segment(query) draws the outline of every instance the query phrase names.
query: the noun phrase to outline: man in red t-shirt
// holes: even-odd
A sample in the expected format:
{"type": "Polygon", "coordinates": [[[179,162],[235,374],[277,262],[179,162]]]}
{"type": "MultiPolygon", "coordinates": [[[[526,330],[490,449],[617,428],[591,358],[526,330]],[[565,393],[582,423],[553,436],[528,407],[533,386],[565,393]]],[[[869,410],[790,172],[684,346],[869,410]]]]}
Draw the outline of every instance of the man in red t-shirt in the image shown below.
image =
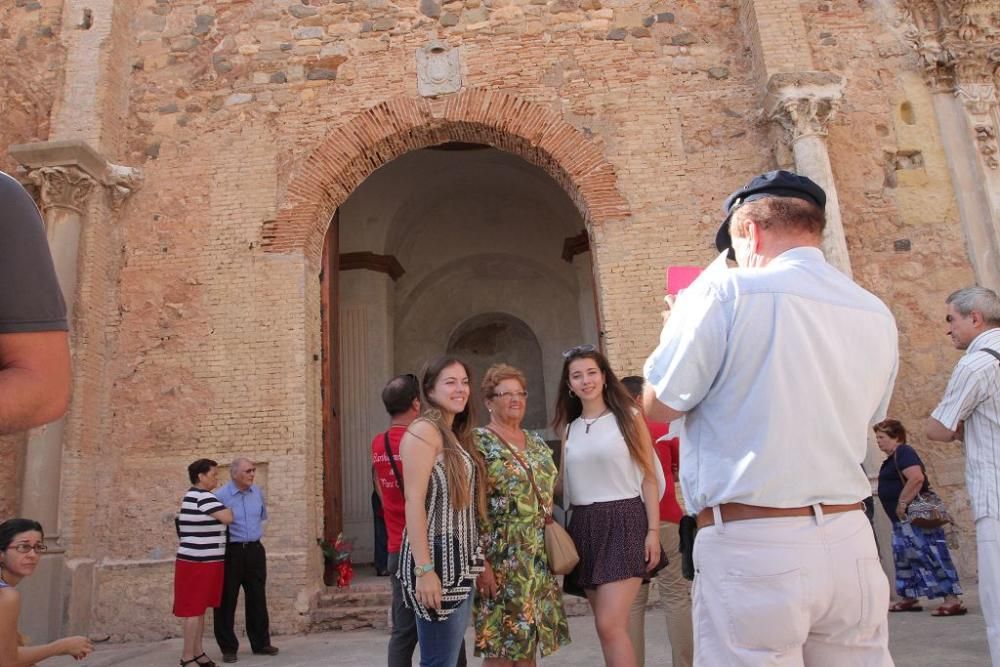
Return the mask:
{"type": "MultiPolygon", "coordinates": [[[[373,438],[371,445],[373,470],[380,492],[387,535],[388,563],[392,593],[391,617],[393,626],[388,648],[388,667],[409,667],[418,641],[414,611],[404,606],[400,582],[395,575],[398,569],[403,529],[405,525],[405,503],[403,469],[399,452],[401,440],[407,428],[420,414],[420,390],[417,376],[405,373],[390,380],[383,390],[381,398],[391,419],[389,429],[373,438]]],[[[464,641],[456,667],[465,667],[466,661],[464,641]]]]}
{"type": "Polygon", "coordinates": [[[372,463],[382,502],[384,520],[387,532],[388,562],[392,592],[392,632],[389,643],[388,666],[411,665],[413,651],[417,643],[416,625],[413,611],[404,606],[400,583],[395,575],[398,569],[402,535],[405,524],[405,507],[402,463],[399,454],[400,442],[408,426],[420,413],[419,384],[415,374],[407,374],[394,377],[383,389],[381,398],[391,419],[389,430],[375,436],[371,442],[372,463]]]}
{"type": "MultiPolygon", "coordinates": [[[[667,631],[672,653],[672,664],[679,667],[690,667],[693,663],[693,638],[691,604],[691,584],[681,575],[681,560],[679,552],[679,522],[684,513],[677,500],[674,482],[679,460],[679,438],[671,430],[672,424],[651,421],[647,417],[646,421],[666,482],[666,491],[660,500],[660,540],[669,560],[669,564],[654,577],[665,609],[667,631]]],[[[649,586],[642,586],[633,606],[630,621],[630,634],[636,647],[637,665],[643,664],[644,644],[643,622],[649,586]]],[[[644,379],[639,376],[629,376],[621,380],[641,409],[641,398],[644,379]]]]}

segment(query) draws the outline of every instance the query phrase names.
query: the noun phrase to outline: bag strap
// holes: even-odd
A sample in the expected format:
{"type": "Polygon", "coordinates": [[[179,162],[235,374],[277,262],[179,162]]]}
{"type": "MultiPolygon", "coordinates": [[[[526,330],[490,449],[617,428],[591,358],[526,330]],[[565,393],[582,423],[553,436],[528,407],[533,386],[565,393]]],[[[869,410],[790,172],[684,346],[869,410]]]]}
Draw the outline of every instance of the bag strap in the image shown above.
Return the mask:
{"type": "Polygon", "coordinates": [[[994,357],[1000,362],[1000,352],[998,352],[992,349],[986,348],[982,348],[980,351],[986,352],[994,357]]]}
{"type": "Polygon", "coordinates": [[[547,521],[551,520],[551,513],[546,508],[540,491],[534,479],[532,471],[530,467],[526,462],[518,453],[513,446],[509,443],[496,431],[488,426],[484,427],[491,432],[501,443],[505,445],[515,459],[526,472],[530,483],[533,489],[543,515],[547,521]]]}
{"type": "Polygon", "coordinates": [[[405,494],[403,479],[398,469],[391,450],[388,432],[387,430],[384,434],[384,447],[392,470],[399,486],[400,492],[405,494]]]}

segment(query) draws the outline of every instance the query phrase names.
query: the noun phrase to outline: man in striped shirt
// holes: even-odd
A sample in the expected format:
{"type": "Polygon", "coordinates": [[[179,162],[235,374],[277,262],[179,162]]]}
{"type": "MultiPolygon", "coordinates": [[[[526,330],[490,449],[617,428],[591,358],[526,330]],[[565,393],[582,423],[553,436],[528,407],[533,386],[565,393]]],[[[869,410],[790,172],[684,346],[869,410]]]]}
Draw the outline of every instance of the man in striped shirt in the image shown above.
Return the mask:
{"type": "Polygon", "coordinates": [[[925,434],[931,440],[946,442],[958,439],[964,440],[966,452],[966,479],[976,525],[980,599],[987,626],[987,632],[993,664],[1000,666],[1000,299],[994,291],[982,287],[970,287],[953,292],[946,300],[948,333],[957,349],[966,350],[966,354],[958,361],[949,381],[943,398],[926,423],[925,434]]]}

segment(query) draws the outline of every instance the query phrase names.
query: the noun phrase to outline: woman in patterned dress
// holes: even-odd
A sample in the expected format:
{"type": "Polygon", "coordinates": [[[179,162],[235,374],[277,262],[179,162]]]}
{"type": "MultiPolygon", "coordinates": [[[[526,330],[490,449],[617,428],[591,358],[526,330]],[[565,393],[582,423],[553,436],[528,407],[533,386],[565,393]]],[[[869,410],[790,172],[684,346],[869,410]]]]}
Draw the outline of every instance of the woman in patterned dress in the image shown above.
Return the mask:
{"type": "Polygon", "coordinates": [[[486,568],[479,578],[475,614],[476,640],[475,655],[483,657],[485,666],[534,666],[536,653],[547,656],[570,641],[560,588],[547,563],[544,541],[544,521],[541,508],[525,466],[529,468],[547,509],[551,508],[557,471],[549,447],[537,436],[521,428],[527,396],[525,375],[519,370],[504,363],[489,368],[480,387],[491,419],[487,427],[475,429],[475,441],[486,462],[487,494],[487,522],[482,531],[486,536],[486,568]]]}
{"type": "Polygon", "coordinates": [[[888,517],[892,522],[892,547],[895,566],[896,591],[900,599],[890,606],[890,612],[922,611],[919,597],[943,598],[943,604],[934,612],[933,616],[950,616],[963,615],[968,612],[958,596],[962,594],[957,572],[952,562],[943,528],[928,529],[915,526],[906,520],[906,507],[917,495],[928,488],[924,467],[916,451],[906,443],[906,430],[898,420],[888,419],[873,426],[878,447],[887,457],[879,471],[878,496],[888,517]]]}

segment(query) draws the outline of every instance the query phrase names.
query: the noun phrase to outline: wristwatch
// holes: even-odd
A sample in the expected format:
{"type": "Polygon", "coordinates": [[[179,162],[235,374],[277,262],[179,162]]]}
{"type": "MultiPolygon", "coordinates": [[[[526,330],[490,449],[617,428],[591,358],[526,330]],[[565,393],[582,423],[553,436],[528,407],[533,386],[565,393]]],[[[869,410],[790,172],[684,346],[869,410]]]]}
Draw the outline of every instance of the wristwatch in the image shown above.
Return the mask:
{"type": "Polygon", "coordinates": [[[428,563],[423,565],[414,565],[413,571],[416,577],[420,577],[434,570],[432,563],[428,563]]]}

